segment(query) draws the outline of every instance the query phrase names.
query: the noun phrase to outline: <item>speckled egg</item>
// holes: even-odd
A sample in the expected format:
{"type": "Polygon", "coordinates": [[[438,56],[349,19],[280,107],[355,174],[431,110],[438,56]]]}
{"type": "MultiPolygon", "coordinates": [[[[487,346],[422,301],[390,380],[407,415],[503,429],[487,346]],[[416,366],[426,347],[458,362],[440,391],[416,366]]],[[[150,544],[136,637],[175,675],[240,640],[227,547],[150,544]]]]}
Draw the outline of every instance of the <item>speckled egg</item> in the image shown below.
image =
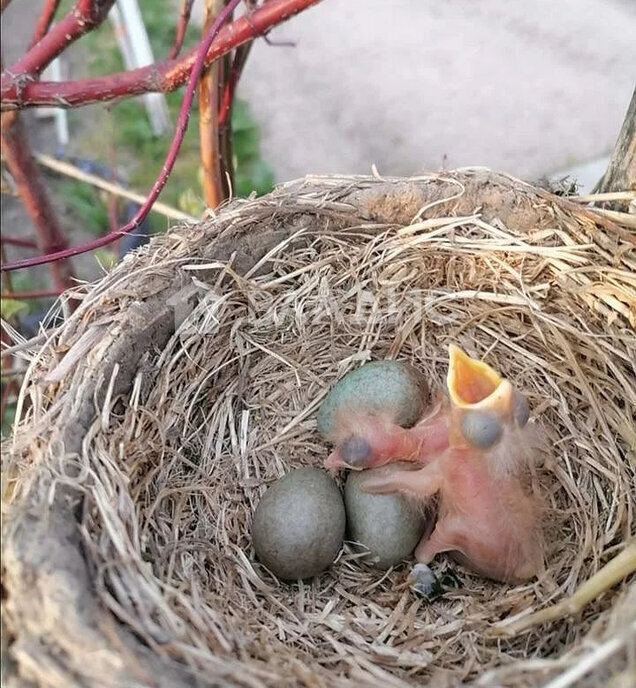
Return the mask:
{"type": "Polygon", "coordinates": [[[365,411],[372,413],[389,413],[396,423],[404,427],[409,427],[415,424],[423,415],[427,387],[425,382],[415,369],[403,362],[390,360],[369,362],[350,372],[334,385],[320,406],[317,417],[317,430],[326,441],[332,438],[337,422],[338,415],[343,409],[365,411]]]}
{"type": "Polygon", "coordinates": [[[423,509],[399,494],[372,494],[363,491],[362,486],[369,477],[390,470],[390,466],[383,466],[378,468],[349,473],[345,488],[345,504],[347,516],[347,538],[365,546],[370,553],[366,561],[381,569],[386,569],[410,557],[427,527],[432,525],[433,514],[424,513],[423,509]]]}
{"type": "Polygon", "coordinates": [[[344,503],[339,489],[334,480],[321,468],[300,468],[290,472],[270,486],[259,503],[255,512],[252,529],[252,542],[259,560],[279,578],[289,580],[307,578],[321,573],[334,561],[342,545],[346,521],[344,503]]]}

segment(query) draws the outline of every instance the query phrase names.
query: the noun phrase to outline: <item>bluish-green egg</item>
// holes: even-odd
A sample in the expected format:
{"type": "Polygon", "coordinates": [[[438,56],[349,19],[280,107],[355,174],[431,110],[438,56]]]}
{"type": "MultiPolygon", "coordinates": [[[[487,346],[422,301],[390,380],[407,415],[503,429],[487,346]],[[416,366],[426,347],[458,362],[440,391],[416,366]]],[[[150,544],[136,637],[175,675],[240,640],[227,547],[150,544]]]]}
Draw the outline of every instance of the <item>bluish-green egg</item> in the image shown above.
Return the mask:
{"type": "Polygon", "coordinates": [[[369,362],[350,372],[334,385],[322,403],[317,416],[317,430],[323,438],[330,441],[336,428],[339,415],[343,412],[360,411],[375,414],[388,414],[396,424],[406,427],[411,427],[420,419],[424,411],[427,393],[427,387],[422,377],[409,365],[400,361],[385,360],[369,362]]]}

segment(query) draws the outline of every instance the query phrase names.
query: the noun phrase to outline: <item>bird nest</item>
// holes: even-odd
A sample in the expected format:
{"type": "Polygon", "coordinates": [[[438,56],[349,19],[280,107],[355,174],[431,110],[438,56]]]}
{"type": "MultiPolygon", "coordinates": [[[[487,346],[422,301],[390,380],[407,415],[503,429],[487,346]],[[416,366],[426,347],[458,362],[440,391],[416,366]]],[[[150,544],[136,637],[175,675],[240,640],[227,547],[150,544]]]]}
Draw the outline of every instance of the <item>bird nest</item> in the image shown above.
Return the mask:
{"type": "Polygon", "coordinates": [[[514,620],[564,599],[630,544],[634,536],[634,472],[635,344],[634,238],[623,226],[583,206],[508,177],[483,170],[462,170],[405,180],[359,177],[302,179],[261,198],[233,202],[200,225],[173,229],[130,256],[94,285],[78,292],[80,304],[60,328],[13,351],[29,364],[19,403],[17,431],[4,450],[3,618],[6,679],[50,687],[99,686],[453,686],[467,681],[485,686],[568,685],[585,675],[592,686],[627,678],[634,669],[633,635],[636,592],[628,577],[594,599],[577,615],[515,630],[514,620]],[[315,410],[331,385],[345,373],[370,359],[397,358],[411,362],[441,388],[451,341],[488,362],[524,392],[550,449],[533,473],[546,504],[546,568],[537,579],[516,587],[485,580],[440,555],[433,566],[447,584],[442,597],[430,603],[407,586],[408,563],[379,573],[348,542],[333,565],[316,579],[281,583],[256,560],[249,537],[254,508],[270,483],[296,466],[320,466],[329,452],[315,432],[315,410]]]}

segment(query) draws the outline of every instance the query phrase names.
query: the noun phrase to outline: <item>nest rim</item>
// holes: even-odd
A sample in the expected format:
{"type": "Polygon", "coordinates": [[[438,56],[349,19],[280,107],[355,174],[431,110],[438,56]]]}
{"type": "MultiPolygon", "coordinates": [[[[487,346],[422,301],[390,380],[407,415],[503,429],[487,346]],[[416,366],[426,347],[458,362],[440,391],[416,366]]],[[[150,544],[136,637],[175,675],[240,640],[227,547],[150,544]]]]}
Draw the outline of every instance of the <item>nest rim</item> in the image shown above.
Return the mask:
{"type": "MultiPolygon", "coordinates": [[[[47,685],[57,685],[70,666],[79,686],[89,676],[107,671],[133,683],[168,686],[205,678],[192,649],[177,661],[164,649],[171,633],[153,618],[133,620],[125,601],[118,608],[112,585],[97,574],[96,538],[87,535],[85,497],[90,492],[101,513],[107,512],[108,482],[98,499],[90,480],[96,480],[93,465],[76,459],[86,449],[87,434],[113,423],[112,403],[120,394],[139,399],[144,392],[137,372],[150,363],[143,358],[158,342],[170,342],[197,314],[196,280],[220,290],[219,274],[236,286],[250,279],[265,281],[282,250],[307,234],[299,220],[313,212],[334,230],[320,233],[333,251],[341,250],[338,223],[345,221],[347,240],[364,241],[376,249],[370,227],[381,237],[390,232],[417,243],[419,233],[437,241],[437,230],[450,242],[468,226],[474,231],[488,229],[490,242],[512,254],[522,217],[535,234],[533,247],[542,248],[553,223],[559,230],[569,217],[576,230],[545,259],[565,264],[576,277],[586,273],[578,267],[591,255],[605,271],[610,248],[623,247],[622,260],[630,260],[630,242],[621,227],[511,178],[481,170],[469,170],[405,180],[383,180],[367,178],[313,178],[285,185],[267,198],[229,205],[208,226],[174,231],[138,252],[93,287],[60,333],[36,352],[30,363],[28,384],[22,391],[23,402],[30,395],[31,407],[10,448],[3,448],[11,469],[20,470],[17,484],[5,477],[4,506],[14,501],[3,540],[3,558],[9,595],[3,605],[13,637],[13,656],[25,668],[33,656],[32,639],[48,637],[60,623],[68,637],[61,643],[67,653],[74,643],[83,648],[109,648],[83,675],[79,656],[56,663],[48,652],[47,685]],[[17,579],[37,568],[36,588],[49,599],[46,614],[26,597],[26,586],[17,579]],[[115,336],[98,316],[105,304],[116,303],[126,315],[109,320],[115,336]],[[280,218],[255,241],[248,231],[268,216],[280,218]],[[98,348],[95,370],[78,370],[78,360],[98,348]],[[64,618],[63,609],[52,601],[57,593],[76,611],[64,618]],[[62,437],[45,434],[52,417],[63,429],[62,437]],[[48,564],[42,552],[42,543],[53,534],[56,545],[47,548],[48,564]],[[163,657],[161,676],[151,669],[157,653],[163,657]],[[284,204],[293,197],[294,211],[286,215],[284,204]],[[64,389],[57,403],[49,390],[64,389]],[[241,226],[241,216],[251,212],[250,221],[241,226]],[[107,348],[98,343],[108,335],[112,337],[107,348]],[[466,191],[473,185],[480,203],[466,191]],[[127,296],[136,278],[134,299],[127,296]],[[600,224],[603,235],[592,238],[600,224]],[[512,236],[509,224],[518,227],[512,236]],[[145,280],[140,294],[140,275],[145,280]]],[[[602,341],[600,321],[612,330],[604,349],[617,357],[602,375],[615,375],[611,384],[624,387],[630,343],[630,303],[615,286],[614,290],[590,289],[588,284],[575,283],[594,321],[591,337],[602,341]]],[[[355,681],[401,686],[413,669],[407,662],[396,673],[386,656],[375,663],[358,656],[346,677],[319,672],[315,663],[304,666],[302,652],[284,668],[298,681],[312,686],[333,678],[333,685],[355,685],[355,681]]],[[[236,656],[236,647],[215,628],[216,646],[206,654],[206,667],[225,685],[266,685],[283,677],[280,667],[268,671],[260,661],[252,674],[236,656]]],[[[609,553],[633,536],[633,516],[624,492],[605,499],[613,518],[613,536],[587,543],[585,570],[592,570],[609,553]]],[[[504,663],[482,673],[481,680],[510,681],[546,673],[532,673],[530,658],[513,662],[514,647],[504,663]]],[[[272,584],[244,553],[236,551],[247,584],[263,594],[272,584]]],[[[541,290],[519,291],[516,302],[512,292],[490,302],[503,309],[529,307],[541,301],[541,290]]],[[[623,408],[598,407],[592,400],[589,411],[602,427],[601,417],[616,431],[624,420],[623,408]]],[[[580,561],[578,570],[555,586],[548,598],[572,589],[583,567],[580,561]]],[[[485,243],[467,234],[467,253],[485,251],[485,243]]],[[[318,626],[335,631],[340,617],[326,613],[318,626]]],[[[586,631],[569,649],[581,652],[583,638],[598,631],[588,620],[586,631]]],[[[287,433],[312,414],[306,409],[283,428],[287,433]]],[[[570,284],[573,311],[580,315],[582,298],[570,284]]],[[[604,606],[605,626],[624,630],[604,606]]],[[[580,381],[585,379],[575,355],[568,361],[580,381]]],[[[153,363],[176,365],[164,349],[153,363]]],[[[559,330],[567,343],[576,317],[559,330]]],[[[466,299],[484,299],[485,290],[477,286],[466,299]]],[[[612,594],[615,603],[633,593],[626,588],[612,594]]],[[[100,470],[117,471],[117,467],[102,458],[100,470]]],[[[384,349],[392,355],[402,351],[403,342],[384,349]]],[[[629,468],[626,464],[620,490],[627,490],[629,468]]],[[[287,265],[288,272],[304,275],[302,261],[298,267],[287,265]]],[[[393,601],[406,608],[408,598],[402,593],[393,601]]],[[[356,559],[345,556],[342,565],[351,568],[356,559]]],[[[471,590],[477,597],[485,592],[477,583],[471,590]]],[[[629,443],[629,429],[616,442],[629,443]]],[[[268,282],[290,279],[277,273],[268,282]]],[[[520,589],[515,594],[525,600],[529,591],[520,589]]],[[[625,403],[636,404],[625,388],[625,403]]],[[[402,249],[390,242],[382,251],[402,249]]],[[[183,628],[174,627],[174,637],[182,637],[183,628]]],[[[151,575],[137,565],[137,576],[151,575]]],[[[439,376],[439,360],[430,372],[439,376]]],[[[570,475],[569,491],[578,490],[570,475]]],[[[476,624],[468,630],[474,634],[483,624],[476,624]]],[[[168,583],[156,589],[170,591],[168,583]]],[[[551,656],[554,665],[562,658],[551,656]]]]}

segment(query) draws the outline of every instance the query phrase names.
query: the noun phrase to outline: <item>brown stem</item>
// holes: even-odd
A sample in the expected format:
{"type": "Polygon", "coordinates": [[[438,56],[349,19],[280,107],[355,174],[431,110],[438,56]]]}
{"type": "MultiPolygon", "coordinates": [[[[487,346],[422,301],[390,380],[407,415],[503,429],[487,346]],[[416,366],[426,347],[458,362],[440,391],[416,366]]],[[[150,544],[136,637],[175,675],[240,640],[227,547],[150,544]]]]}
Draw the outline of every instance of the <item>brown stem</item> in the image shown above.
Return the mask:
{"type": "MultiPolygon", "coordinates": [[[[119,198],[116,194],[110,193],[107,197],[107,208],[109,227],[110,232],[115,231],[119,225],[119,198]]],[[[109,153],[110,181],[113,183],[117,183],[117,152],[115,147],[111,145],[109,148],[109,153]]]]}
{"type": "Polygon", "coordinates": [[[194,0],[182,0],[181,9],[174,42],[167,59],[173,60],[178,56],[181,50],[185,36],[186,31],[189,21],[194,0]]]}
{"type": "MultiPolygon", "coordinates": [[[[5,71],[1,76],[1,110],[41,106],[76,107],[95,102],[109,101],[125,96],[139,95],[150,92],[171,92],[186,82],[196,58],[197,51],[196,47],[177,60],[169,60],[126,72],[90,79],[56,82],[24,82],[24,74],[5,71]]],[[[321,1],[319,0],[270,0],[248,15],[244,15],[222,28],[206,53],[205,65],[209,66],[212,62],[233,49],[265,33],[275,25],[279,24],[301,11],[321,1]]],[[[46,40],[50,37],[58,24],[47,35],[46,40]]]]}
{"type": "MultiPolygon", "coordinates": [[[[25,209],[32,221],[36,230],[38,241],[38,247],[43,254],[64,250],[69,247],[51,203],[38,167],[32,156],[26,132],[19,113],[14,111],[3,114],[1,120],[1,146],[2,154],[14,179],[25,209]]],[[[73,285],[71,267],[68,261],[60,261],[50,265],[54,283],[59,290],[63,290],[73,285]]]]}
{"type": "Polygon", "coordinates": [[[20,84],[25,83],[30,79],[39,74],[62,52],[71,44],[101,23],[106,17],[115,0],[78,0],[70,12],[61,20],[20,58],[6,70],[20,84]]]}
{"type": "Polygon", "coordinates": [[[44,5],[37,21],[35,30],[30,43],[30,48],[40,41],[48,32],[60,3],[60,0],[44,0],[44,5]]]}
{"type": "MultiPolygon", "coordinates": [[[[203,176],[203,194],[206,205],[211,208],[217,207],[225,198],[219,146],[220,141],[218,122],[220,84],[223,78],[223,60],[217,60],[203,73],[198,86],[199,127],[200,150],[203,176]]],[[[204,0],[204,25],[203,30],[204,36],[223,5],[223,0],[204,0]]]]}
{"type": "MultiPolygon", "coordinates": [[[[4,272],[2,275],[2,289],[4,290],[2,298],[11,298],[13,291],[12,279],[10,273],[4,272]]],[[[4,244],[0,244],[0,257],[3,264],[6,260],[5,249],[4,244]]]]}

